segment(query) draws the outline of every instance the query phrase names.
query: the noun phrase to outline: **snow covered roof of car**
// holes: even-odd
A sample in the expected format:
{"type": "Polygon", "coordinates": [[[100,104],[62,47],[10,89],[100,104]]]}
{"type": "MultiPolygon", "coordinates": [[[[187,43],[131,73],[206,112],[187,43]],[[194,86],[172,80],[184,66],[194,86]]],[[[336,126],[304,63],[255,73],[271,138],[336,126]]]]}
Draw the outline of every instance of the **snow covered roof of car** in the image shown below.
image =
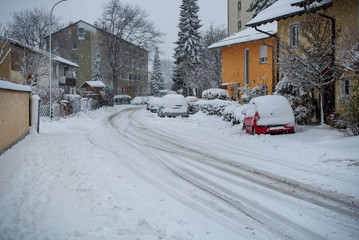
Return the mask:
{"type": "MultiPolygon", "coordinates": [[[[248,28],[244,30],[234,34],[218,42],[213,44],[208,47],[210,49],[216,48],[233,45],[236,44],[248,42],[259,40],[269,38],[269,36],[256,30],[253,28],[248,28]]],[[[273,22],[263,26],[262,30],[271,34],[275,35],[277,32],[277,22],[273,22]]]]}
{"type": "Polygon", "coordinates": [[[30,86],[18,84],[2,80],[0,80],[0,89],[15,91],[28,92],[32,92],[32,90],[30,86]]]}
{"type": "Polygon", "coordinates": [[[94,88],[103,88],[107,86],[101,81],[87,81],[83,83],[79,86],[81,87],[79,88],[86,87],[87,85],[94,88]]]}
{"type": "MultiPolygon", "coordinates": [[[[257,26],[282,19],[286,19],[286,18],[304,14],[306,12],[303,1],[299,0],[279,0],[266,9],[258,13],[259,14],[245,25],[252,27],[257,26]]],[[[330,7],[332,4],[332,0],[317,0],[315,1],[311,1],[309,6],[310,11],[317,11],[317,10],[330,7]]]]}

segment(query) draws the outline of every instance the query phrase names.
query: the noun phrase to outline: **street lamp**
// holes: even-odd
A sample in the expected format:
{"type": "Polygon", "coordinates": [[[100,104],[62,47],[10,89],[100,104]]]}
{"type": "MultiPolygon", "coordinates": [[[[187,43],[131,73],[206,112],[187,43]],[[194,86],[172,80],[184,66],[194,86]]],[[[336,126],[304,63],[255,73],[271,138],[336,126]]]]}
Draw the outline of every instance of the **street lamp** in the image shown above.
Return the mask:
{"type": "Polygon", "coordinates": [[[52,49],[51,42],[52,42],[51,38],[52,30],[52,13],[54,8],[60,3],[65,1],[67,0],[60,0],[53,6],[50,12],[50,27],[49,44],[49,59],[50,63],[49,67],[50,85],[50,119],[52,119],[52,85],[52,53],[51,55],[52,49]]]}

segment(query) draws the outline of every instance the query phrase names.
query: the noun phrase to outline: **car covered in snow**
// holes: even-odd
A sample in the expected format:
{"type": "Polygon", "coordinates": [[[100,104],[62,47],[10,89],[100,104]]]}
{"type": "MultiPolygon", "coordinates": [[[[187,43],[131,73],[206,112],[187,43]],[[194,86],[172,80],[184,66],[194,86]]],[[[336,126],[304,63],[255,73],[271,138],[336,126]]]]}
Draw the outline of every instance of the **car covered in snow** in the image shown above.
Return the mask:
{"type": "Polygon", "coordinates": [[[131,102],[132,105],[142,105],[146,104],[146,102],[148,98],[149,97],[147,97],[138,96],[134,98],[131,102]]]}
{"type": "Polygon", "coordinates": [[[174,94],[172,95],[167,95],[162,98],[157,112],[158,116],[163,117],[167,116],[168,117],[178,117],[176,116],[188,117],[189,113],[188,112],[188,105],[186,100],[183,95],[174,94]]]}
{"type": "Polygon", "coordinates": [[[162,98],[156,97],[150,97],[148,101],[147,102],[147,110],[152,111],[150,112],[156,113],[158,109],[161,102],[162,98]]]}
{"type": "Polygon", "coordinates": [[[126,104],[130,104],[131,100],[131,96],[127,95],[116,95],[115,97],[114,95],[113,102],[114,100],[114,105],[126,104]]]}
{"type": "Polygon", "coordinates": [[[250,101],[246,109],[243,109],[242,112],[245,116],[243,121],[244,125],[243,125],[247,132],[254,134],[277,133],[279,132],[294,133],[295,121],[294,114],[290,104],[286,98],[282,96],[276,95],[268,95],[266,96],[256,97],[250,101]]]}

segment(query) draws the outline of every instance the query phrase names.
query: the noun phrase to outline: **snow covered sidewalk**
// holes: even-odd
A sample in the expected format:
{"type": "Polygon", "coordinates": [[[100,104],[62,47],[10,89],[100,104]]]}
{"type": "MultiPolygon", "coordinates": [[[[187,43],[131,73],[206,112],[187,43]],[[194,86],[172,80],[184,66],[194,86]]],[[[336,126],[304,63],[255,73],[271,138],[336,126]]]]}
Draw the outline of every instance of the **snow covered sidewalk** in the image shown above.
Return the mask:
{"type": "MultiPolygon", "coordinates": [[[[335,193],[346,199],[351,198],[356,204],[359,200],[359,137],[348,138],[333,130],[319,127],[298,127],[296,135],[254,136],[244,134],[240,129],[214,117],[206,116],[200,113],[189,118],[161,119],[141,108],[135,111],[130,106],[119,106],[80,114],[57,121],[41,123],[41,134],[30,135],[0,157],[0,239],[267,239],[276,235],[279,240],[284,236],[270,229],[270,224],[261,230],[259,224],[240,216],[221,216],[218,210],[233,211],[227,205],[187,183],[173,177],[166,166],[176,170],[176,174],[194,181],[193,176],[199,176],[213,181],[219,177],[233,182],[238,181],[235,177],[220,172],[212,173],[213,169],[201,166],[203,159],[194,155],[189,158],[199,160],[186,165],[190,160],[184,157],[197,146],[206,151],[209,157],[216,156],[220,159],[231,159],[233,164],[244,164],[281,178],[294,179],[298,182],[335,193]],[[164,137],[168,140],[175,139],[185,151],[161,145],[158,139],[164,137]],[[121,111],[129,115],[119,120],[116,114],[121,111]],[[182,151],[180,157],[170,152],[182,151]],[[164,160],[166,165],[158,164],[159,159],[164,160]],[[203,205],[198,204],[200,199],[204,200],[203,205]],[[179,162],[176,156],[184,161],[179,162]]],[[[298,210],[294,209],[284,214],[281,208],[266,202],[271,200],[246,190],[247,194],[253,194],[257,208],[266,210],[267,205],[277,208],[278,220],[287,214],[289,221],[304,227],[303,219],[311,219],[320,230],[304,230],[300,232],[309,239],[317,234],[322,239],[358,239],[359,229],[352,221],[336,213],[337,222],[332,222],[325,217],[317,215],[320,210],[326,215],[328,211],[315,208],[315,216],[309,213],[300,220],[298,210]],[[333,232],[324,233],[334,226],[333,232]]],[[[277,202],[284,202],[291,198],[278,196],[277,202]]],[[[310,209],[313,205],[300,203],[303,209],[310,209]]],[[[227,197],[232,197],[233,192],[226,192],[227,197]]],[[[220,189],[222,183],[216,181],[220,189]]],[[[237,201],[244,196],[238,195],[237,201]]],[[[238,187],[233,185],[231,191],[238,187]]]]}

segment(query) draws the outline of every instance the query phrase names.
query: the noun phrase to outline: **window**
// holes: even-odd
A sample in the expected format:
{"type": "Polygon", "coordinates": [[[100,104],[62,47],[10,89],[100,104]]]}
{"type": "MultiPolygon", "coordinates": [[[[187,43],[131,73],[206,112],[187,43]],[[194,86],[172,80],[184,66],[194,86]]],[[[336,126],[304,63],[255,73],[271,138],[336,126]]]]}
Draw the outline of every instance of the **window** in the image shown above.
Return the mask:
{"type": "Polygon", "coordinates": [[[348,77],[343,77],[341,80],[341,97],[344,98],[348,98],[350,94],[350,78],[348,77]]]}
{"type": "Polygon", "coordinates": [[[244,79],[245,81],[245,85],[248,85],[249,83],[249,49],[245,49],[244,58],[244,64],[245,62],[244,67],[245,79],[244,79]]]}
{"type": "Polygon", "coordinates": [[[267,63],[267,46],[263,45],[264,46],[260,46],[259,51],[259,62],[262,63],[267,63]]]}
{"type": "Polygon", "coordinates": [[[78,50],[78,44],[75,42],[73,42],[72,46],[72,50],[78,50]]]}
{"type": "Polygon", "coordinates": [[[85,39],[85,35],[84,28],[78,28],[78,39],[80,40],[84,40],[85,39]]]}
{"type": "Polygon", "coordinates": [[[289,27],[290,31],[289,33],[290,37],[289,35],[290,46],[294,48],[298,47],[299,45],[299,23],[293,23],[291,24],[290,25],[290,29],[289,27]]]}
{"type": "Polygon", "coordinates": [[[238,10],[241,10],[241,0],[238,0],[238,10]]]}
{"type": "Polygon", "coordinates": [[[78,62],[78,57],[77,56],[73,56],[72,58],[72,62],[73,62],[77,64],[78,62]]]}
{"type": "Polygon", "coordinates": [[[241,29],[241,21],[238,21],[238,29],[241,29]]]}

